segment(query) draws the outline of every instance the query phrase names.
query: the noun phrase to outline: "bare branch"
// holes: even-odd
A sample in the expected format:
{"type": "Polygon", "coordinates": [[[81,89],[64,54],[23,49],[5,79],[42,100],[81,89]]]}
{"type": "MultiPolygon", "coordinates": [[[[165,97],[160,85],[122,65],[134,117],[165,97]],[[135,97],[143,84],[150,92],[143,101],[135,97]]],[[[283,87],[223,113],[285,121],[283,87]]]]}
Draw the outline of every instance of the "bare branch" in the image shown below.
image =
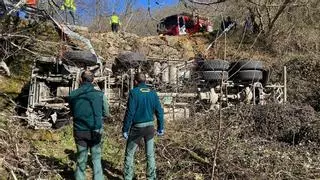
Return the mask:
{"type": "Polygon", "coordinates": [[[148,0],[148,13],[151,18],[152,19],[156,21],[160,21],[161,20],[157,19],[153,16],[152,17],[151,10],[151,5],[150,0],[148,0]]]}
{"type": "Polygon", "coordinates": [[[18,180],[15,174],[11,168],[10,172],[14,180],[18,180]]]}
{"type": "Polygon", "coordinates": [[[288,4],[292,2],[292,0],[285,0],[281,6],[279,8],[276,14],[272,20],[268,27],[269,28],[269,32],[271,31],[276,21],[280,16],[283,12],[285,8],[286,8],[288,4]]]}
{"type": "Polygon", "coordinates": [[[203,5],[210,5],[222,3],[228,0],[218,0],[211,2],[204,2],[196,0],[187,0],[191,3],[193,3],[203,5]]]}

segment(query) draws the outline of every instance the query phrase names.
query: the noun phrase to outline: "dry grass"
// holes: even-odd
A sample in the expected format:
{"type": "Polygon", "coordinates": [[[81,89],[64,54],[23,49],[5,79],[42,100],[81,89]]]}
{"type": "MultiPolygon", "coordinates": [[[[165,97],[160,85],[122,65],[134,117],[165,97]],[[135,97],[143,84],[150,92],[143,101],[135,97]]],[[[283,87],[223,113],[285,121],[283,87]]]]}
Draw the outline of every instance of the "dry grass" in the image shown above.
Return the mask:
{"type": "MultiPolygon", "coordinates": [[[[217,171],[215,179],[295,179],[293,178],[303,179],[320,177],[320,170],[316,168],[320,163],[318,159],[320,155],[317,151],[318,137],[317,128],[319,125],[312,124],[319,120],[316,118],[312,109],[303,107],[271,105],[260,107],[244,107],[236,111],[227,110],[223,112],[222,136],[217,161],[217,171]],[[296,138],[295,145],[292,145],[294,138],[296,138]],[[296,132],[296,137],[292,136],[293,132],[296,132]]],[[[178,121],[170,124],[166,135],[157,145],[159,171],[161,179],[193,179],[201,177],[204,179],[210,179],[213,159],[214,146],[218,129],[218,115],[215,113],[200,116],[197,116],[191,119],[178,121]]]]}

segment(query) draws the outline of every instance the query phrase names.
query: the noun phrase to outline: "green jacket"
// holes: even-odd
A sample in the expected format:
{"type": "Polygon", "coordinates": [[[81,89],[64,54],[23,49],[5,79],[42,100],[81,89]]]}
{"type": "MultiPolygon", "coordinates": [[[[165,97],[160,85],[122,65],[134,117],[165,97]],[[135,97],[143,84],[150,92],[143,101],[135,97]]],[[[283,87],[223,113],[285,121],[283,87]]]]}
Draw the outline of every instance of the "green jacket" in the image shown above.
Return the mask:
{"type": "Polygon", "coordinates": [[[156,115],[157,121],[157,131],[164,130],[164,113],[159,98],[157,94],[154,90],[151,90],[145,83],[141,83],[138,85],[130,91],[128,100],[127,107],[124,119],[123,124],[122,132],[128,132],[131,126],[137,124],[151,122],[154,120],[154,114],[156,115]]]}
{"type": "Polygon", "coordinates": [[[112,15],[111,17],[110,24],[120,24],[120,21],[118,16],[116,15],[112,15]]]}
{"type": "Polygon", "coordinates": [[[72,115],[74,119],[74,131],[88,131],[100,129],[102,128],[103,121],[103,117],[109,116],[109,109],[106,97],[102,91],[97,91],[91,83],[83,83],[79,88],[71,92],[69,98],[69,104],[72,115]]]}

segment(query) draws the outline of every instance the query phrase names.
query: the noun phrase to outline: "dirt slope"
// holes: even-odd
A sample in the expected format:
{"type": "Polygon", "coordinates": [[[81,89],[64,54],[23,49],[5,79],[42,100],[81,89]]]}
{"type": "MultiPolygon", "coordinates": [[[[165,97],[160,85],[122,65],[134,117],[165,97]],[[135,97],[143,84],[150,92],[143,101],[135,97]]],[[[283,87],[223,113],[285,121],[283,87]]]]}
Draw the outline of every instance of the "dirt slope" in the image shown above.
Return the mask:
{"type": "Polygon", "coordinates": [[[191,58],[195,57],[195,55],[202,52],[209,43],[205,37],[201,36],[197,37],[183,36],[158,36],[140,37],[134,34],[119,32],[121,33],[115,33],[109,32],[107,33],[94,33],[86,34],[91,40],[93,45],[98,53],[107,60],[113,60],[116,55],[123,51],[135,51],[140,52],[151,58],[170,59],[182,59],[187,60],[191,58]]]}

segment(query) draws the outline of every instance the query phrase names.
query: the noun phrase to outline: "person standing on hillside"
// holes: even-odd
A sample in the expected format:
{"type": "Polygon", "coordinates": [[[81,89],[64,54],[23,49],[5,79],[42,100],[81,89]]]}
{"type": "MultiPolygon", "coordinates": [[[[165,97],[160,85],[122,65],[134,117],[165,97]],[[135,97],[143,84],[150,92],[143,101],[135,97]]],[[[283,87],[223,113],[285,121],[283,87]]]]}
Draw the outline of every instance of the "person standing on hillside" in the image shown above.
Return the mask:
{"type": "Polygon", "coordinates": [[[65,0],[63,5],[61,6],[61,10],[65,11],[66,21],[68,24],[68,11],[69,13],[72,18],[72,21],[74,25],[75,23],[75,19],[74,14],[76,11],[76,5],[74,1],[75,0],[65,0]]]}
{"type": "Polygon", "coordinates": [[[146,84],[146,76],[142,73],[136,74],[134,79],[135,87],[131,90],[129,94],[129,98],[127,104],[127,108],[124,119],[123,124],[122,132],[124,137],[127,141],[125,153],[124,172],[124,180],[132,180],[134,175],[134,155],[140,141],[143,139],[145,144],[145,150],[147,161],[147,180],[156,180],[156,168],[154,150],[154,127],[153,116],[155,113],[157,120],[157,134],[160,136],[164,135],[164,116],[163,109],[161,106],[159,98],[156,92],[150,89],[146,84]]]}
{"type": "Polygon", "coordinates": [[[92,84],[94,77],[93,73],[89,71],[84,71],[81,76],[81,87],[71,92],[69,98],[69,102],[70,108],[74,121],[73,126],[74,132],[74,136],[77,149],[77,157],[75,175],[75,180],[81,180],[85,179],[86,166],[88,157],[88,152],[90,148],[91,154],[91,158],[93,166],[93,176],[94,180],[104,180],[103,172],[101,164],[101,141],[103,129],[103,117],[109,117],[109,109],[106,97],[103,92],[96,90],[92,84]]]}
{"type": "Polygon", "coordinates": [[[110,21],[112,32],[118,32],[120,25],[121,25],[120,20],[116,13],[114,11],[113,14],[111,17],[110,21]]]}

